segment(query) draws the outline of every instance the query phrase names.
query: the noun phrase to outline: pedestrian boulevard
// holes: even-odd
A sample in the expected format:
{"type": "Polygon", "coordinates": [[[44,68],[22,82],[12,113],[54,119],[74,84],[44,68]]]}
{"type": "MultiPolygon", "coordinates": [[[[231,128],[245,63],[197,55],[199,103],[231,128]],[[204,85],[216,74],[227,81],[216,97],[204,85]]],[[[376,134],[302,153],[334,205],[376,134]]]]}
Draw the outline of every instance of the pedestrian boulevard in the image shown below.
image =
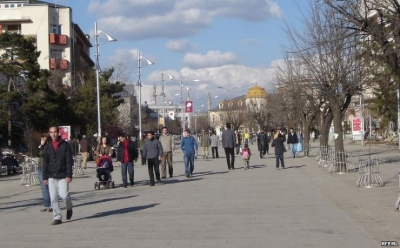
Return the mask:
{"type": "MultiPolygon", "coordinates": [[[[38,186],[19,186],[20,176],[0,177],[0,247],[197,247],[270,247],[274,248],[285,247],[381,247],[381,241],[400,241],[400,213],[394,211],[394,204],[399,192],[398,171],[400,158],[396,147],[381,145],[370,150],[382,161],[380,169],[381,177],[386,183],[385,187],[368,189],[356,187],[357,173],[337,174],[328,174],[327,168],[319,167],[314,157],[291,159],[285,154],[286,170],[275,170],[275,155],[266,155],[264,159],[260,159],[255,144],[250,146],[252,153],[249,170],[243,170],[243,160],[236,156],[235,170],[228,170],[223,149],[219,148],[220,159],[203,159],[201,154],[196,161],[193,178],[185,178],[181,152],[174,153],[174,177],[165,179],[154,187],[149,187],[147,167],[136,163],[135,168],[135,187],[121,188],[120,168],[116,166],[112,176],[118,188],[94,190],[95,177],[94,162],[90,164],[84,175],[74,177],[70,187],[74,210],[73,218],[67,222],[63,208],[63,224],[51,227],[52,213],[40,213],[41,206],[41,193],[38,186]]],[[[346,144],[356,157],[368,155],[368,147],[352,144],[346,144]]]]}

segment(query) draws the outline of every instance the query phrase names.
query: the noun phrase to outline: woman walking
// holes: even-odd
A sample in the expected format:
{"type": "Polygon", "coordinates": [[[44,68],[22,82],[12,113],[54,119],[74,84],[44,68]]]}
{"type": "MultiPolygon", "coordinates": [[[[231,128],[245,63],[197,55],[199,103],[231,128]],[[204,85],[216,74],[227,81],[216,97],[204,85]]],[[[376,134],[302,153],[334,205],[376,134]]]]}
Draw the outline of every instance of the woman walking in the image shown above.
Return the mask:
{"type": "Polygon", "coordinates": [[[277,171],[279,168],[279,164],[281,164],[281,168],[284,169],[285,169],[283,152],[284,153],[286,149],[284,145],[284,143],[286,140],[285,136],[281,134],[281,131],[279,130],[278,129],[274,135],[274,139],[271,146],[275,148],[276,163],[276,167],[277,171]]]}

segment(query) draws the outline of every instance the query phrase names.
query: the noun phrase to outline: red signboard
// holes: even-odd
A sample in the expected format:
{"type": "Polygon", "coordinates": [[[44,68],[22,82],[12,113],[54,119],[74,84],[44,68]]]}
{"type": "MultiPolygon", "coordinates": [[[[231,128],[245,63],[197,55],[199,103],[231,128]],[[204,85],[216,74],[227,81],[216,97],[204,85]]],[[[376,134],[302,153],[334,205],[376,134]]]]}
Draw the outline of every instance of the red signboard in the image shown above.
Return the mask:
{"type": "Polygon", "coordinates": [[[59,136],[64,140],[68,140],[66,141],[70,140],[71,130],[70,126],[59,126],[58,128],[59,136]]]}
{"type": "Polygon", "coordinates": [[[188,113],[192,113],[193,111],[193,102],[191,101],[186,101],[185,108],[185,112],[188,113]]]}
{"type": "Polygon", "coordinates": [[[353,135],[356,135],[361,134],[362,126],[361,118],[354,118],[352,122],[352,129],[353,135]]]}

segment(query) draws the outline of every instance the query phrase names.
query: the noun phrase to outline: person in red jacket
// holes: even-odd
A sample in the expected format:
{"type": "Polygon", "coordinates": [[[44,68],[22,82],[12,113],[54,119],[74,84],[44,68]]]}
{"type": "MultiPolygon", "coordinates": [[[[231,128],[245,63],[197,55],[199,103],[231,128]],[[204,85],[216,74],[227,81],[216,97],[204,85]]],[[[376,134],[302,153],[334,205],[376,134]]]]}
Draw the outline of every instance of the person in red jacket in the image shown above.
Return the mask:
{"type": "Polygon", "coordinates": [[[67,210],[67,214],[66,216],[67,220],[71,219],[73,212],[72,208],[73,206],[68,190],[68,184],[72,182],[72,177],[73,157],[71,148],[67,142],[61,139],[61,138],[58,134],[58,127],[52,126],[49,130],[49,134],[51,138],[51,142],[46,146],[43,155],[43,183],[49,186],[49,190],[54,219],[51,225],[57,225],[62,223],[62,217],[58,199],[61,198],[65,202],[67,210]]]}

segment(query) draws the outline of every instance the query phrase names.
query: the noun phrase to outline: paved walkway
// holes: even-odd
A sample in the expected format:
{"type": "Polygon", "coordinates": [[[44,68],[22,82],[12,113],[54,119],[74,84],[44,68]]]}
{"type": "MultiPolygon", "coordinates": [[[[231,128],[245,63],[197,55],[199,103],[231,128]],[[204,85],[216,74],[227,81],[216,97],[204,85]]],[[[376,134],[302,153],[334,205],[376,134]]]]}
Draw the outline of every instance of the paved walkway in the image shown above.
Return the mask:
{"type": "MultiPolygon", "coordinates": [[[[400,241],[400,214],[392,210],[399,191],[397,173],[400,158],[396,147],[381,145],[372,149],[374,155],[378,155],[381,161],[381,176],[386,182],[385,187],[368,189],[355,187],[358,174],[353,173],[342,175],[327,173],[327,168],[318,167],[314,157],[293,159],[285,158],[287,170],[275,170],[275,160],[272,154],[261,160],[256,154],[251,159],[251,170],[241,170],[242,160],[237,158],[236,169],[228,172],[224,156],[218,159],[195,160],[195,176],[187,180],[183,175],[184,171],[181,154],[174,154],[175,177],[164,180],[162,185],[148,186],[147,166],[135,166],[135,187],[94,190],[95,175],[93,163],[85,175],[74,178],[70,188],[75,207],[72,219],[58,226],[51,226],[52,214],[39,212],[41,205],[39,187],[19,186],[20,176],[0,177],[0,247],[198,247],[364,247],[380,247],[382,241],[400,241]]],[[[369,148],[354,144],[345,144],[348,149],[354,151],[355,156],[366,156],[369,148]]],[[[121,181],[120,170],[117,166],[113,174],[115,182],[119,185],[121,181]]],[[[252,152],[256,153],[256,146],[252,145],[252,152]]]]}

